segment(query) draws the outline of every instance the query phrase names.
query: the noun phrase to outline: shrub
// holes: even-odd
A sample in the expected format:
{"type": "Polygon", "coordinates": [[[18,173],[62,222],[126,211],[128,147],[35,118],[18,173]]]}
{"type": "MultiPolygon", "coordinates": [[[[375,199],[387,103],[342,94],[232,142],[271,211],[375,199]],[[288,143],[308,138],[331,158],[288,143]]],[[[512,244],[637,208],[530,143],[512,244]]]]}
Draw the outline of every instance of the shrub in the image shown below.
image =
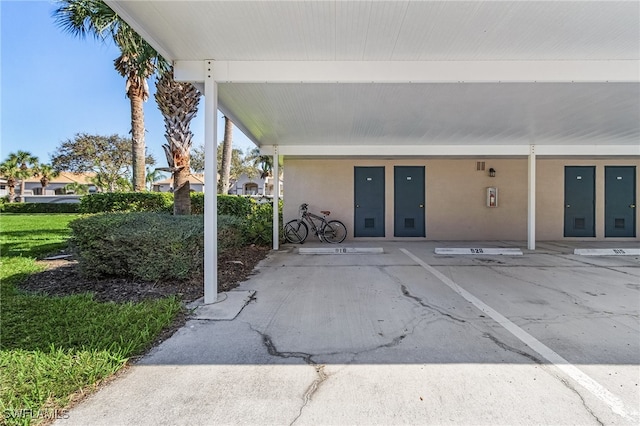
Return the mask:
{"type": "Polygon", "coordinates": [[[80,205],[77,203],[2,203],[0,206],[0,211],[7,213],[21,213],[25,214],[46,213],[52,214],[57,213],[78,213],[80,205]]]}
{"type": "Polygon", "coordinates": [[[173,208],[173,193],[149,192],[120,192],[118,193],[99,193],[86,196],[81,199],[80,208],[80,213],[126,212],[172,212],[173,208]]]}
{"type": "Polygon", "coordinates": [[[236,248],[241,247],[247,244],[246,234],[245,232],[246,220],[235,216],[221,215],[218,218],[218,251],[223,252],[232,248],[236,248]]]}
{"type": "MultiPolygon", "coordinates": [[[[256,204],[251,213],[246,220],[244,230],[247,243],[261,245],[271,245],[273,241],[273,232],[272,228],[273,224],[273,205],[270,203],[266,203],[262,204],[256,204]]],[[[282,225],[282,210],[283,204],[281,200],[279,203],[279,221],[282,225]]]]}
{"type": "Polygon", "coordinates": [[[191,214],[200,214],[200,215],[204,214],[204,193],[196,192],[191,192],[190,196],[191,198],[191,214]]]}
{"type": "Polygon", "coordinates": [[[252,210],[257,204],[252,198],[248,197],[232,195],[217,195],[217,206],[219,215],[227,215],[241,217],[246,217],[251,214],[252,210]]]}
{"type": "Polygon", "coordinates": [[[72,231],[71,246],[77,256],[81,272],[87,277],[124,276],[149,281],[160,281],[174,279],[182,280],[200,278],[203,272],[204,234],[203,216],[174,216],[167,214],[134,212],[136,213],[111,213],[99,214],[78,219],[69,224],[72,231]]]}

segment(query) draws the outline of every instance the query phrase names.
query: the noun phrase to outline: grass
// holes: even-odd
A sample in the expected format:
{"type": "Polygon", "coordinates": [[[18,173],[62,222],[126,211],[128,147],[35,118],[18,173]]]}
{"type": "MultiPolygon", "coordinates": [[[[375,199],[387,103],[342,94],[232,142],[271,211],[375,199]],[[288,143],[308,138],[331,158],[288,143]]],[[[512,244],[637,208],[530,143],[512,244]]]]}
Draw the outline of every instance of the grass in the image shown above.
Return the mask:
{"type": "Polygon", "coordinates": [[[123,367],[131,356],[137,355],[149,347],[162,329],[171,323],[181,308],[179,300],[170,298],[133,304],[99,303],[89,294],[61,297],[51,297],[23,293],[16,286],[30,274],[40,270],[34,259],[64,248],[69,235],[68,222],[79,216],[70,214],[48,215],[19,215],[3,214],[0,219],[2,253],[0,270],[1,292],[0,379],[0,424],[36,424],[49,419],[66,415],[64,408],[76,394],[86,392],[123,367]]]}

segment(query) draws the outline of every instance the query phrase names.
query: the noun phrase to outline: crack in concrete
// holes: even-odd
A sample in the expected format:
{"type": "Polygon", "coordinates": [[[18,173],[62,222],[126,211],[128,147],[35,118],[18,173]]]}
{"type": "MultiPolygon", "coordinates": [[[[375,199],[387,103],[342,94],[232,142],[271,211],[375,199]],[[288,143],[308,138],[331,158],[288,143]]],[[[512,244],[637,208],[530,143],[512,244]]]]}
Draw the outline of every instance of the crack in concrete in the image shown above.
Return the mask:
{"type": "Polygon", "coordinates": [[[542,366],[543,370],[558,380],[568,389],[577,395],[580,399],[585,409],[596,421],[599,425],[604,426],[604,424],[587,404],[583,396],[565,379],[549,371],[543,361],[535,356],[510,346],[503,342],[493,335],[487,332],[483,333],[483,337],[487,338],[503,349],[525,357],[542,366]]]}
{"type": "Polygon", "coordinates": [[[317,392],[323,383],[328,379],[329,375],[324,371],[325,365],[316,363],[313,359],[313,354],[295,351],[289,352],[279,351],[268,334],[262,332],[256,329],[250,324],[248,324],[251,330],[257,333],[261,336],[262,342],[266,349],[269,355],[285,359],[288,358],[297,358],[303,360],[307,365],[312,366],[315,370],[317,377],[306,389],[302,397],[302,404],[297,415],[295,417],[289,424],[290,426],[296,423],[301,416],[305,408],[312,399],[313,395],[317,392]]]}
{"type": "Polygon", "coordinates": [[[484,332],[483,335],[484,338],[487,338],[504,350],[520,355],[529,359],[538,364],[543,364],[543,361],[537,357],[528,353],[518,349],[506,344],[490,333],[484,332]]]}
{"type": "MultiPolygon", "coordinates": [[[[586,311],[587,314],[583,316],[581,315],[572,314],[572,318],[601,318],[611,318],[612,313],[605,311],[600,311],[593,308],[586,304],[585,299],[579,299],[578,297],[571,294],[556,287],[545,285],[541,283],[530,280],[526,280],[521,277],[504,272],[501,267],[487,266],[486,268],[499,275],[522,282],[529,284],[558,293],[566,297],[568,301],[586,311]]],[[[615,316],[629,316],[632,318],[636,319],[638,315],[624,313],[620,313],[615,316]]],[[[542,319],[535,318],[532,320],[543,322],[542,319]]],[[[528,320],[528,317],[519,317],[523,319],[528,320]]],[[[552,321],[545,322],[551,324],[552,321]]],[[[553,321],[554,317],[549,318],[553,321]]]]}
{"type": "Polygon", "coordinates": [[[632,276],[637,278],[637,275],[629,272],[622,271],[615,268],[639,268],[640,266],[634,264],[615,266],[608,266],[600,265],[583,260],[581,260],[569,257],[571,255],[566,255],[560,254],[558,257],[568,260],[570,260],[586,266],[587,267],[592,267],[604,269],[612,271],[618,273],[632,276]]]}
{"type": "Polygon", "coordinates": [[[437,312],[440,314],[460,323],[466,323],[467,321],[463,319],[456,317],[440,308],[429,304],[424,302],[423,299],[418,297],[411,294],[405,285],[401,285],[401,290],[403,295],[415,301],[422,306],[426,308],[437,312]]]}
{"type": "Polygon", "coordinates": [[[552,291],[562,294],[575,304],[579,304],[581,301],[574,296],[567,292],[559,289],[556,287],[548,286],[538,282],[530,280],[526,280],[519,276],[510,274],[503,271],[501,267],[487,266],[487,270],[488,269],[497,274],[512,279],[525,283],[537,286],[552,291]]]}
{"type": "Polygon", "coordinates": [[[466,323],[467,321],[463,319],[457,317],[447,312],[442,308],[438,307],[438,306],[427,303],[421,298],[410,293],[408,289],[405,284],[396,277],[391,274],[381,265],[378,269],[387,276],[395,282],[400,285],[400,288],[402,295],[416,302],[421,306],[428,309],[436,312],[441,315],[460,323],[466,323]]]}
{"type": "Polygon", "coordinates": [[[568,389],[577,395],[586,411],[591,415],[600,426],[604,426],[605,423],[599,418],[587,404],[584,398],[577,389],[574,388],[568,381],[563,378],[555,376],[567,389],[568,389]]]}

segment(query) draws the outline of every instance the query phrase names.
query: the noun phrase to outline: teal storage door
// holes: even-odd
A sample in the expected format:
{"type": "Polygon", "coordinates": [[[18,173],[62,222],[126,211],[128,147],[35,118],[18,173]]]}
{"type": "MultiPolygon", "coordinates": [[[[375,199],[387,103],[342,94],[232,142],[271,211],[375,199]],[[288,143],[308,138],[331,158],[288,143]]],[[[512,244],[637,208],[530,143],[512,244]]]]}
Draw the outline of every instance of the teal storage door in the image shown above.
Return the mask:
{"type": "Polygon", "coordinates": [[[354,237],[385,237],[385,167],[354,167],[354,191],[355,195],[354,206],[354,237]]]}
{"type": "Polygon", "coordinates": [[[565,166],[565,198],[564,237],[595,237],[595,167],[591,166],[565,166]]]}
{"type": "Polygon", "coordinates": [[[425,237],[425,166],[395,166],[394,171],[394,236],[401,237],[425,237]]]}
{"type": "Polygon", "coordinates": [[[636,237],[636,170],[635,166],[605,166],[605,237],[636,237]]]}

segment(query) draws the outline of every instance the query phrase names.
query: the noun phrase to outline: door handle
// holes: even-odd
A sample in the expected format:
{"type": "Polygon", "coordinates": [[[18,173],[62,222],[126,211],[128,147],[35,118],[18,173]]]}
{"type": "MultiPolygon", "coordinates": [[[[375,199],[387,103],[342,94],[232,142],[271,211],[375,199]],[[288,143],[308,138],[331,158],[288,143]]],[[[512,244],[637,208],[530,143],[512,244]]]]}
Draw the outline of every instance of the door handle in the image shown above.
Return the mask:
{"type": "Polygon", "coordinates": [[[361,206],[358,204],[356,204],[356,208],[359,208],[361,206]]]}
{"type": "Polygon", "coordinates": [[[637,207],[636,206],[635,204],[632,204],[628,207],[633,208],[637,207]]]}
{"type": "Polygon", "coordinates": [[[420,204],[419,207],[422,208],[425,206],[422,204],[420,204]]]}
{"type": "Polygon", "coordinates": [[[566,208],[570,208],[571,207],[568,203],[566,206],[566,208]]]}

